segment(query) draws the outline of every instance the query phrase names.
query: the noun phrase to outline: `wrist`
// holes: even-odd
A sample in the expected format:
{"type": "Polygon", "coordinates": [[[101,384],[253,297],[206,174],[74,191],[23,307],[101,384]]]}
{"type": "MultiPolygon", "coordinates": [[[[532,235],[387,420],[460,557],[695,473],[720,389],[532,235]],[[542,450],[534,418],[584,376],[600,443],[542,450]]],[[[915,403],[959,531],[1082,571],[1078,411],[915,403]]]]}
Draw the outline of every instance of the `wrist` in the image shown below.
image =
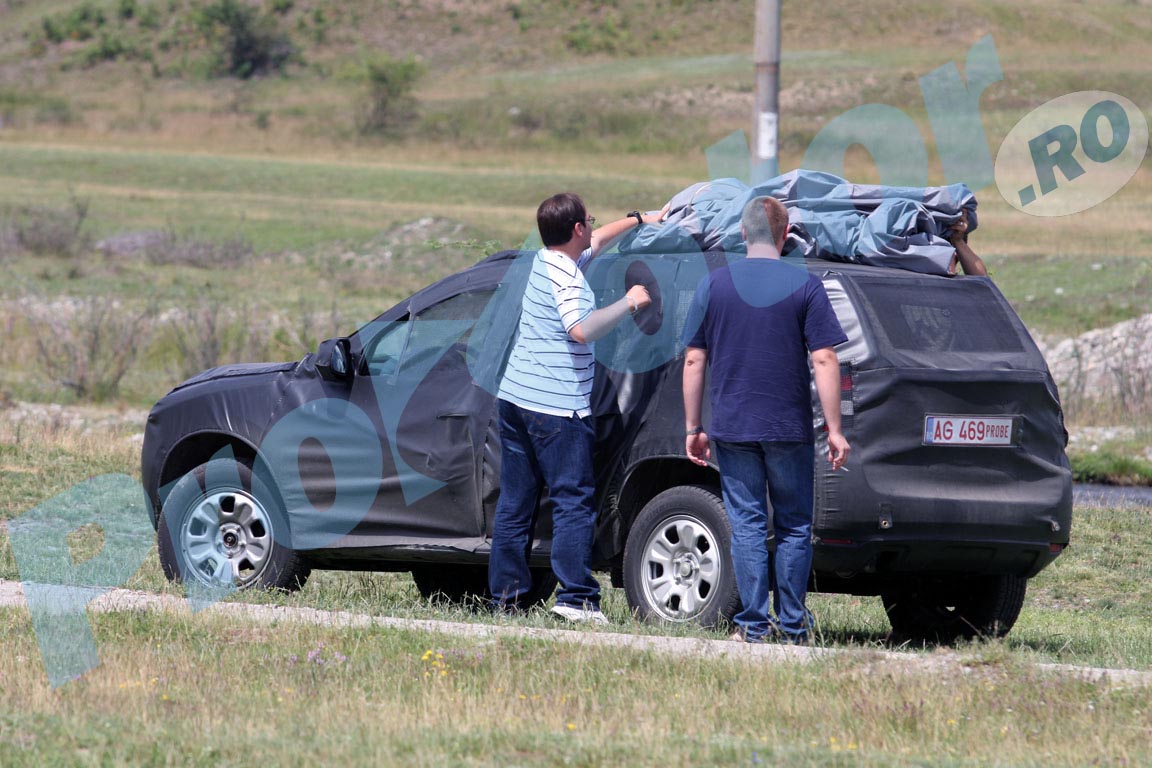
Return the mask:
{"type": "Polygon", "coordinates": [[[633,315],[638,311],[639,307],[638,303],[631,295],[627,295],[624,297],[628,304],[629,309],[629,313],[633,315]]]}
{"type": "Polygon", "coordinates": [[[703,426],[687,427],[686,430],[686,437],[690,437],[701,434],[704,432],[703,426]]]}
{"type": "Polygon", "coordinates": [[[625,215],[626,217],[635,218],[638,227],[644,223],[642,214],[638,210],[634,210],[625,215]]]}

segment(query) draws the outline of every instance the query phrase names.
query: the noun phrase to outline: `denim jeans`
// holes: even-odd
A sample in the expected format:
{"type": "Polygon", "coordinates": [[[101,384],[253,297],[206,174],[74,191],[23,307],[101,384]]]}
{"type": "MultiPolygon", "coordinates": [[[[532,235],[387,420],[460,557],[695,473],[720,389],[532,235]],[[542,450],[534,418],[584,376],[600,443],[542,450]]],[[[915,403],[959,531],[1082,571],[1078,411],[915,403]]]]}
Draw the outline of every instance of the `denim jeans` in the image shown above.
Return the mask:
{"type": "Polygon", "coordinates": [[[814,445],[803,442],[763,442],[737,443],[714,441],[720,471],[723,496],[733,533],[731,546],[737,586],[744,608],[733,618],[749,638],[760,638],[771,630],[773,623],[769,613],[769,598],[771,591],[767,498],[771,498],[776,547],[774,562],[775,588],[774,608],[779,629],[794,639],[805,639],[811,622],[805,603],[812,558],[812,545],[814,445]]]}
{"type": "Polygon", "coordinates": [[[531,585],[528,557],[541,489],[546,485],[554,507],[551,567],[560,584],[555,604],[592,609],[599,607],[600,587],[590,569],[595,524],[593,454],[595,434],[591,418],[559,417],[528,410],[499,399],[501,446],[500,496],[496,508],[489,566],[489,588],[498,607],[514,606],[531,585]]]}

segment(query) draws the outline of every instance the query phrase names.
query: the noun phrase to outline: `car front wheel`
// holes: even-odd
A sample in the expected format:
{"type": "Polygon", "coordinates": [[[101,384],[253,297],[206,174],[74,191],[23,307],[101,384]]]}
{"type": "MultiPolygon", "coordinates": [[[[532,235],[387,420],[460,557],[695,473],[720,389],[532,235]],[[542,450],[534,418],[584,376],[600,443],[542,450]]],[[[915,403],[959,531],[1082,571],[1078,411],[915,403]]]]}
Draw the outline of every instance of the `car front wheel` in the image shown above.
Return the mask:
{"type": "Polygon", "coordinates": [[[261,587],[268,589],[293,590],[300,588],[311,571],[298,553],[290,548],[287,521],[272,487],[246,463],[227,459],[215,459],[182,476],[167,496],[161,512],[157,534],[160,563],[167,578],[173,581],[193,580],[212,589],[261,587]]]}
{"type": "Polygon", "coordinates": [[[625,548],[624,567],[624,584],[629,605],[640,619],[653,623],[694,621],[706,627],[713,627],[730,619],[739,610],[740,602],[736,587],[730,551],[731,529],[719,492],[710,488],[695,486],[680,486],[661,492],[644,507],[631,527],[625,548]]]}

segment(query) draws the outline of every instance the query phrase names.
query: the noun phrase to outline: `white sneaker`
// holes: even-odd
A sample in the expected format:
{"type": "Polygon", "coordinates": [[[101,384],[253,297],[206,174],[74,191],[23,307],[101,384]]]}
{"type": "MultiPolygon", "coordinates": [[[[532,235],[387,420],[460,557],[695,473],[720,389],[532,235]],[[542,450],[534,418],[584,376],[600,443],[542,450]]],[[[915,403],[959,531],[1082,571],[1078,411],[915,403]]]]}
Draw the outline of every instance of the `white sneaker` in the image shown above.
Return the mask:
{"type": "Polygon", "coordinates": [[[600,625],[608,625],[609,621],[605,615],[598,609],[576,608],[578,607],[563,605],[556,605],[551,608],[551,613],[570,622],[579,623],[588,623],[600,625]]]}

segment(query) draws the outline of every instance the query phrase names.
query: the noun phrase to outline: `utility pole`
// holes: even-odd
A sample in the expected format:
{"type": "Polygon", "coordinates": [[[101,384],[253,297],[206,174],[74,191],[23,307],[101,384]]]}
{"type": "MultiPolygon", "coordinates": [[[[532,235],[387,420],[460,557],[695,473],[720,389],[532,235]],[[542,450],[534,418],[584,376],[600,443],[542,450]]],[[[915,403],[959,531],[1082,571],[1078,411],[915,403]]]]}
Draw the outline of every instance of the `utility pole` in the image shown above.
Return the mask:
{"type": "Polygon", "coordinates": [[[755,96],[753,122],[753,145],[751,177],[754,184],[778,175],[779,69],[781,45],[780,38],[781,0],[757,0],[755,11],[755,96]]]}

